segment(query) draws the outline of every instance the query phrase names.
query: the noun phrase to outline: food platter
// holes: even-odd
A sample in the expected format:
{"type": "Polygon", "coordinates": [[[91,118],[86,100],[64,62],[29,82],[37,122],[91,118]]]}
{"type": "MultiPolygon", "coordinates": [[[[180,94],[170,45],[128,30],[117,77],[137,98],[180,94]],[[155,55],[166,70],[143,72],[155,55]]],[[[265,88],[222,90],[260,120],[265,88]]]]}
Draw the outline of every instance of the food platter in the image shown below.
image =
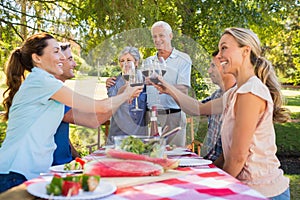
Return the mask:
{"type": "Polygon", "coordinates": [[[56,200],[67,200],[65,199],[72,200],[80,200],[78,199],[84,200],[95,199],[104,197],[114,193],[116,191],[117,187],[112,183],[105,181],[101,180],[99,186],[92,192],[86,192],[81,190],[78,195],[75,195],[70,197],[62,196],[58,196],[48,195],[46,192],[46,185],[50,183],[46,181],[33,183],[31,184],[27,187],[27,191],[31,194],[37,197],[42,198],[56,200]]]}
{"type": "Polygon", "coordinates": [[[84,171],[82,169],[72,170],[64,170],[64,165],[54,165],[56,166],[51,166],[49,169],[50,171],[64,173],[80,173],[84,171]]]}

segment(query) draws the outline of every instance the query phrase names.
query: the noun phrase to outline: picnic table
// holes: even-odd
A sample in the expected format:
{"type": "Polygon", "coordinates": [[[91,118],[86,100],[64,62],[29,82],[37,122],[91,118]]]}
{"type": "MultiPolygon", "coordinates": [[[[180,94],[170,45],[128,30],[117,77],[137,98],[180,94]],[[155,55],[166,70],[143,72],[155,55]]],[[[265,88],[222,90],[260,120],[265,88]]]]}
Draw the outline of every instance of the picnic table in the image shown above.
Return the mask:
{"type": "MultiPolygon", "coordinates": [[[[225,199],[241,199],[245,200],[249,199],[254,200],[268,199],[262,195],[220,169],[211,164],[202,165],[189,167],[179,167],[174,170],[170,170],[160,176],[140,177],[123,177],[101,178],[101,180],[115,185],[116,189],[112,194],[102,197],[101,199],[121,200],[148,199],[216,199],[220,200],[225,199]]],[[[0,195],[0,199],[24,199],[26,200],[41,199],[28,193],[26,188],[30,185],[40,181],[44,181],[46,180],[42,177],[41,177],[28,181],[5,192],[0,195]]],[[[191,154],[178,157],[174,156],[170,156],[173,158],[177,158],[202,159],[195,154],[191,153],[191,154]]],[[[89,155],[88,157],[100,159],[106,157],[96,152],[89,155]]]]}

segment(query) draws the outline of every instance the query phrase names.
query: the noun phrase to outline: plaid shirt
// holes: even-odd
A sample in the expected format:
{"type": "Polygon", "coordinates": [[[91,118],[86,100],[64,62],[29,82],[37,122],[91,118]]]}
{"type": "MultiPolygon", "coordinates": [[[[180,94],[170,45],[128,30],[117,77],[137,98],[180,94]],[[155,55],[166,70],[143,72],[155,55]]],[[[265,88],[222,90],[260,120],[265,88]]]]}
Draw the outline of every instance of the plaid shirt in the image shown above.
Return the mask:
{"type": "MultiPolygon", "coordinates": [[[[218,115],[209,115],[208,118],[208,130],[204,140],[202,149],[201,150],[201,156],[207,159],[214,161],[222,154],[222,147],[220,130],[222,125],[221,114],[216,114],[218,115]]],[[[218,89],[210,96],[201,101],[203,102],[201,103],[205,103],[214,99],[218,98],[222,96],[223,92],[221,89],[218,89]]]]}

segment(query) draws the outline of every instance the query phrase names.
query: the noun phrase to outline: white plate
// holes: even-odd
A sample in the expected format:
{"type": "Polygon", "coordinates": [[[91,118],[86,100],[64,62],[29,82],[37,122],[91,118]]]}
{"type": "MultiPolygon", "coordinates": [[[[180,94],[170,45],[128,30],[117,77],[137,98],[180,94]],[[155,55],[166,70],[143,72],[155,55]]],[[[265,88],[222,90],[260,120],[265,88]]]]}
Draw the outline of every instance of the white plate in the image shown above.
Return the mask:
{"type": "Polygon", "coordinates": [[[97,150],[96,150],[92,153],[99,154],[105,154],[105,151],[107,150],[103,149],[99,149],[97,150]]]}
{"type": "Polygon", "coordinates": [[[212,161],[210,160],[195,158],[180,158],[179,161],[179,166],[182,167],[190,167],[188,166],[192,167],[195,166],[208,165],[212,163],[212,161]]]}
{"type": "Polygon", "coordinates": [[[109,182],[101,181],[98,187],[92,192],[86,192],[81,190],[78,195],[70,196],[72,197],[58,196],[52,196],[47,194],[46,191],[46,185],[50,183],[51,182],[38,182],[30,184],[27,188],[27,191],[31,194],[37,197],[42,198],[56,200],[67,200],[65,199],[72,200],[79,200],[79,199],[83,200],[94,199],[104,197],[109,195],[115,192],[117,188],[116,187],[116,186],[109,182]]]}
{"type": "Polygon", "coordinates": [[[168,156],[175,156],[188,155],[192,154],[192,152],[186,151],[165,151],[164,154],[168,156]]]}
{"type": "Polygon", "coordinates": [[[183,147],[176,147],[176,148],[172,150],[174,151],[188,151],[188,149],[183,147]]]}
{"type": "Polygon", "coordinates": [[[64,164],[62,165],[51,166],[49,169],[51,171],[57,172],[68,173],[80,173],[84,171],[82,169],[76,170],[64,170],[64,164]]]}

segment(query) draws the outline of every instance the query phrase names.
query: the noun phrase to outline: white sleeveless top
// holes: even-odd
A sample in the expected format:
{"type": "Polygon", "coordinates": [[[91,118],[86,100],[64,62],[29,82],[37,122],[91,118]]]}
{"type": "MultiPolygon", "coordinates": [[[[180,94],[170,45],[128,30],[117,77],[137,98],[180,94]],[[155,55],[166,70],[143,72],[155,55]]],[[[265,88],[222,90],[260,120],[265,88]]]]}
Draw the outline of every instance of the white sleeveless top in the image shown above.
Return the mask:
{"type": "Polygon", "coordinates": [[[273,102],[268,88],[255,76],[253,76],[243,85],[239,88],[235,87],[229,90],[224,94],[223,99],[224,110],[223,113],[223,125],[221,130],[222,146],[225,159],[232,145],[232,136],[235,120],[234,106],[238,94],[251,93],[263,99],[268,103],[264,113],[259,118],[256,129],[249,147],[249,154],[241,173],[236,177],[242,182],[261,193],[267,197],[272,197],[280,194],[286,190],[289,186],[289,179],[283,175],[283,171],[279,169],[280,163],[275,154],[276,154],[277,149],[275,141],[275,132],[273,122],[273,102]]]}

